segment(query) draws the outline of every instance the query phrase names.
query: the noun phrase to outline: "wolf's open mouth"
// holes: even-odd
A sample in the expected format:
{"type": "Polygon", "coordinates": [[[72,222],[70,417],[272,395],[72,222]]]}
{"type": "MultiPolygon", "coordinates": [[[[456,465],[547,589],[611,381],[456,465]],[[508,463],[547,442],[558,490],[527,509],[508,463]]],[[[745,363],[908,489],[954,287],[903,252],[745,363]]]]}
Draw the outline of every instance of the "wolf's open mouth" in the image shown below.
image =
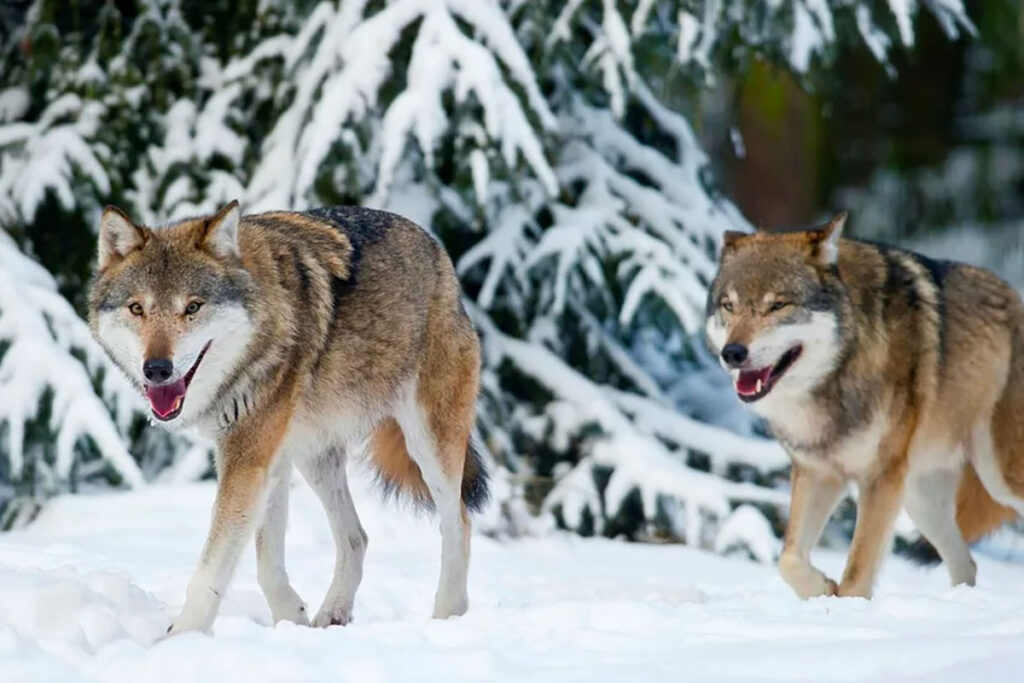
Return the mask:
{"type": "Polygon", "coordinates": [[[753,402],[767,395],[778,380],[796,360],[802,351],[802,346],[798,345],[788,350],[774,366],[769,366],[758,369],[741,370],[735,384],[737,393],[741,401],[748,402],[753,402]]]}
{"type": "Polygon", "coordinates": [[[146,394],[151,406],[152,414],[161,421],[170,421],[177,417],[182,410],[186,394],[189,386],[212,341],[206,343],[191,368],[179,379],[175,382],[163,385],[146,387],[146,394]]]}

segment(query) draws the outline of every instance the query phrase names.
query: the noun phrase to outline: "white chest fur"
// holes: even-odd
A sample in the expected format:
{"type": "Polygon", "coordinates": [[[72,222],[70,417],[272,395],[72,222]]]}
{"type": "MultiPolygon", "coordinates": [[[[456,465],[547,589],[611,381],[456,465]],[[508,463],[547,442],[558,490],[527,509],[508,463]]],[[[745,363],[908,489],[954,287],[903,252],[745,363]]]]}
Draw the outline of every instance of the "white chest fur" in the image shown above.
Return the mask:
{"type": "Polygon", "coordinates": [[[870,468],[877,459],[879,446],[885,434],[887,421],[877,414],[863,426],[841,437],[829,438],[832,421],[822,408],[813,402],[802,397],[787,397],[781,393],[777,397],[774,392],[755,404],[756,412],[767,420],[774,433],[786,444],[791,455],[800,462],[808,466],[825,466],[837,470],[846,477],[855,478],[870,468]]]}

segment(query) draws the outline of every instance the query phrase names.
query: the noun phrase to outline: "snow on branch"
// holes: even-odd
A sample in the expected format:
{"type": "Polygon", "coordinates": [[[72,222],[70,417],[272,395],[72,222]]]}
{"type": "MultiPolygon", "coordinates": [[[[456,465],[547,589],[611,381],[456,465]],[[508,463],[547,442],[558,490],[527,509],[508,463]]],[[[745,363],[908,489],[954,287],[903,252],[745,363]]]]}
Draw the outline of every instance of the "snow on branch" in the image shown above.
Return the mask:
{"type": "Polygon", "coordinates": [[[74,210],[78,205],[74,188],[77,173],[93,185],[95,192],[102,195],[110,192],[110,179],[90,140],[98,130],[105,108],[97,102],[85,102],[75,94],[64,94],[49,104],[37,121],[29,123],[16,121],[0,125],[0,220],[31,222],[47,194],[52,191],[66,210],[74,210]]]}
{"type": "MultiPolygon", "coordinates": [[[[244,80],[248,72],[263,60],[283,58],[295,89],[267,139],[247,190],[248,205],[254,209],[286,206],[301,207],[313,199],[313,187],[327,157],[339,140],[361,158],[374,160],[374,187],[365,204],[385,205],[410,140],[414,141],[430,168],[439,136],[453,130],[442,100],[449,93],[457,106],[472,101],[480,107],[479,129],[505,165],[514,167],[521,158],[548,194],[557,192],[555,175],[546,157],[542,133],[554,129],[556,120],[540,90],[529,61],[499,5],[493,0],[397,0],[370,14],[363,0],[351,0],[337,4],[321,3],[288,45],[276,37],[207,78],[218,83],[244,80]],[[411,26],[417,26],[409,61],[395,74],[392,52],[411,26]],[[364,146],[352,130],[368,125],[375,133],[369,147],[364,146]],[[385,86],[399,84],[402,88],[387,101],[381,101],[385,86]],[[512,86],[522,89],[522,99],[512,86]]],[[[484,173],[478,156],[476,177],[484,173]]]]}
{"type": "Polygon", "coordinates": [[[606,286],[602,265],[611,255],[619,260],[618,275],[628,288],[619,314],[620,324],[629,325],[647,297],[654,296],[670,309],[689,334],[699,329],[706,297],[706,286],[715,272],[714,254],[708,247],[717,244],[723,228],[749,229],[727,202],[718,201],[702,189],[699,164],[705,159],[684,122],[662,109],[644,88],[642,103],[657,115],[656,121],[677,139],[678,163],[626,133],[608,111],[595,109],[578,101],[563,123],[563,130],[574,131],[556,169],[563,187],[581,183],[583,187],[573,204],[557,203],[550,208],[555,221],[531,248],[524,265],[531,268],[550,258],[556,261],[556,272],[542,286],[552,288],[551,309],[555,314],[562,310],[575,273],[583,274],[576,286],[583,289],[606,286]]]}
{"type": "MultiPolygon", "coordinates": [[[[815,59],[830,59],[830,51],[840,38],[836,25],[838,15],[852,12],[861,38],[875,57],[888,68],[888,24],[877,25],[871,11],[871,4],[862,0],[762,0],[752,3],[747,0],[711,0],[665,3],[667,12],[654,11],[650,0],[639,0],[627,24],[614,0],[574,0],[566,3],[548,38],[548,45],[571,41],[574,26],[582,26],[594,35],[584,65],[600,71],[600,80],[609,98],[611,111],[618,116],[635,73],[632,56],[636,43],[648,39],[663,40],[667,23],[675,36],[675,55],[680,64],[696,66],[709,82],[715,78],[717,54],[731,48],[731,41],[739,34],[744,50],[779,45],[787,67],[800,74],[808,73],[815,59]]],[[[962,0],[886,0],[901,45],[911,47],[915,43],[914,22],[923,6],[932,14],[951,40],[963,34],[975,35],[977,31],[967,14],[962,0]]]]}
{"type": "Polygon", "coordinates": [[[48,470],[54,479],[67,481],[75,464],[76,450],[82,439],[89,438],[103,457],[130,487],[143,484],[142,474],[125,446],[124,433],[139,401],[131,387],[109,363],[91,337],[87,327],[57,290],[52,276],[20,252],[9,236],[0,230],[0,348],[4,349],[0,359],[0,421],[7,425],[7,438],[0,448],[7,458],[12,478],[20,477],[26,465],[24,444],[26,424],[37,418],[42,403],[48,395],[50,402],[49,428],[57,434],[53,464],[34,460],[34,468],[48,470]],[[93,379],[102,372],[103,382],[99,394],[94,390],[93,379]],[[84,355],[84,362],[75,356],[76,352],[84,355]]]}

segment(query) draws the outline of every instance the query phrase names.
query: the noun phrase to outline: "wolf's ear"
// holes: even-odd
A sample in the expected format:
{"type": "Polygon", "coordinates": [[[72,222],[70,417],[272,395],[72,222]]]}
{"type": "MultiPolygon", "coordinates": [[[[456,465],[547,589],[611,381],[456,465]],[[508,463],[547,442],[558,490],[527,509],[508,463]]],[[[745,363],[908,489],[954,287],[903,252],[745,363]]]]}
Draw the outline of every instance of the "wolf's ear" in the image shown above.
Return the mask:
{"type": "Polygon", "coordinates": [[[109,205],[103,211],[100,222],[98,253],[98,270],[104,271],[108,266],[144,245],[146,238],[145,231],[134,224],[131,220],[123,211],[116,207],[109,205]]]}
{"type": "Polygon", "coordinates": [[[835,265],[838,259],[840,239],[848,214],[844,211],[835,216],[824,226],[816,231],[818,235],[816,253],[819,260],[825,265],[835,265]]]}
{"type": "Polygon", "coordinates": [[[748,233],[732,230],[728,230],[723,233],[723,251],[727,251],[736,248],[742,240],[744,238],[748,236],[748,233]]]}
{"type": "Polygon", "coordinates": [[[199,242],[201,247],[206,248],[214,254],[221,257],[236,257],[241,256],[238,241],[238,232],[240,221],[240,210],[238,201],[234,200],[205,222],[199,242]]]}

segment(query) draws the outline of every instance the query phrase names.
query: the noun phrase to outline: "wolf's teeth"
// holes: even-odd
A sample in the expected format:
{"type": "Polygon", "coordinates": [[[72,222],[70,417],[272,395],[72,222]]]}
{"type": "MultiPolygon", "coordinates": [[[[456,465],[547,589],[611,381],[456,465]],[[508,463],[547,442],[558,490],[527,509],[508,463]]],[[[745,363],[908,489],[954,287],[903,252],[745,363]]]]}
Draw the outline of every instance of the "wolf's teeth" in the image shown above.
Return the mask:
{"type": "Polygon", "coordinates": [[[763,383],[761,379],[758,379],[756,385],[756,392],[759,393],[763,390],[762,389],[763,383]]]}

